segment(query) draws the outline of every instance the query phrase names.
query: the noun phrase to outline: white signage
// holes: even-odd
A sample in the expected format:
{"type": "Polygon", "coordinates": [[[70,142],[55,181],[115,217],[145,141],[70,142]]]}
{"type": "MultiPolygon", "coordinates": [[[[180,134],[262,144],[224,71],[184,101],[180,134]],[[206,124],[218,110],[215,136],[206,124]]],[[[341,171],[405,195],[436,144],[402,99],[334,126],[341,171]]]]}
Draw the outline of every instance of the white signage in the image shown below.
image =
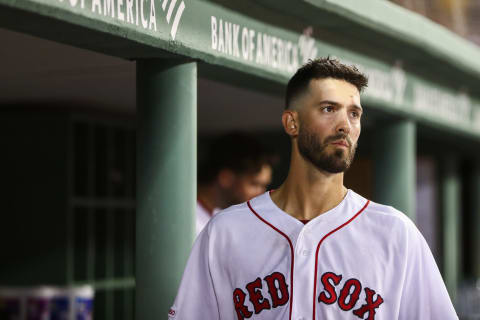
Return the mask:
{"type": "Polygon", "coordinates": [[[365,91],[365,95],[369,97],[386,101],[397,107],[401,106],[404,102],[404,98],[407,84],[407,78],[405,73],[401,67],[401,63],[397,62],[389,71],[384,71],[374,68],[367,67],[361,64],[348,61],[341,59],[342,62],[351,65],[355,65],[359,70],[367,75],[369,81],[368,86],[365,91]]]}
{"type": "Polygon", "coordinates": [[[471,122],[472,106],[469,96],[465,92],[460,92],[457,94],[451,94],[439,89],[422,85],[417,83],[413,88],[413,110],[436,117],[453,124],[467,124],[471,122]]]}
{"type": "MultiPolygon", "coordinates": [[[[68,0],[71,7],[79,7],[85,10],[89,10],[96,15],[113,18],[123,22],[137,26],[147,30],[157,31],[157,20],[156,15],[159,4],[164,13],[166,22],[170,25],[170,35],[174,41],[180,21],[186,6],[184,1],[178,2],[175,0],[92,0],[90,9],[85,7],[85,0],[68,0]]],[[[58,0],[63,3],[66,0],[58,0]]]]}
{"type": "Polygon", "coordinates": [[[308,61],[317,57],[317,49],[315,45],[315,41],[311,36],[311,27],[295,42],[283,39],[267,33],[263,33],[251,28],[211,16],[211,49],[231,57],[263,66],[266,66],[290,74],[296,71],[300,65],[308,61]]]}

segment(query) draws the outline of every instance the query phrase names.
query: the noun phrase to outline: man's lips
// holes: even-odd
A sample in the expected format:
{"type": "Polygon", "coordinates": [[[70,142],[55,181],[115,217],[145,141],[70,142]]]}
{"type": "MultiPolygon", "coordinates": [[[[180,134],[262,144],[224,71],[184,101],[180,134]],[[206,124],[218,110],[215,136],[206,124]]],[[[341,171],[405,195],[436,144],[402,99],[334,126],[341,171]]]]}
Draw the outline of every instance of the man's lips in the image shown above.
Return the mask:
{"type": "Polygon", "coordinates": [[[335,141],[331,143],[331,144],[339,146],[342,146],[348,148],[349,146],[348,142],[343,140],[339,140],[341,141],[335,141]]]}

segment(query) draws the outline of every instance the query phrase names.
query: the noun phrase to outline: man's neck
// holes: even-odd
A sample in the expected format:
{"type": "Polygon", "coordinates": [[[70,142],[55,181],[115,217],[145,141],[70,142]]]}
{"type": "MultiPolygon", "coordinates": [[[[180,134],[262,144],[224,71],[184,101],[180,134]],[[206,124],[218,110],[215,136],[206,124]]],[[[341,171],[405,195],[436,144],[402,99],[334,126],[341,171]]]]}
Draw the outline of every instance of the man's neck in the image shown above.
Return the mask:
{"type": "Polygon", "coordinates": [[[310,220],[328,211],[338,205],[345,197],[347,190],[343,185],[343,173],[333,174],[322,172],[309,163],[304,162],[299,164],[292,164],[288,177],[282,185],[271,194],[272,199],[278,207],[292,216],[300,220],[310,220]]]}

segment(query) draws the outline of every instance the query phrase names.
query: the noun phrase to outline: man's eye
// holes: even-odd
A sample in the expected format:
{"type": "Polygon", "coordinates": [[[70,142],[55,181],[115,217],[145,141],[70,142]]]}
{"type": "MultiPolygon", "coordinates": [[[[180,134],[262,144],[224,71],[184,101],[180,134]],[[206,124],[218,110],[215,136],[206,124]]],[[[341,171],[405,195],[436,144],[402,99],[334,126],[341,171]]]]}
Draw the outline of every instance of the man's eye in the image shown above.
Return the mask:
{"type": "Polygon", "coordinates": [[[361,115],[357,112],[353,111],[354,112],[351,112],[352,117],[357,118],[361,117],[359,116],[361,115]]]}
{"type": "Polygon", "coordinates": [[[335,109],[331,106],[327,106],[323,108],[322,111],[327,112],[333,112],[334,110],[335,109]]]}

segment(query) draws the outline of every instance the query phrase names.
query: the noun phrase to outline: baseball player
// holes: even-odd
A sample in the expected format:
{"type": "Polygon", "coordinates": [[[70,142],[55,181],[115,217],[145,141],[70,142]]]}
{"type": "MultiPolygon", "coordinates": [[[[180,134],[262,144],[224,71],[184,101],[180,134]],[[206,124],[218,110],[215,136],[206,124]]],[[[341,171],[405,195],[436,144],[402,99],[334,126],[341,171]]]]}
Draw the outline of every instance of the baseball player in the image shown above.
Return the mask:
{"type": "Polygon", "coordinates": [[[286,97],[286,108],[282,116],[283,129],[290,136],[292,145],[290,171],[284,183],[276,190],[265,193],[245,203],[233,206],[217,214],[197,238],[185,270],[175,302],[169,312],[169,319],[236,320],[251,319],[274,320],[362,319],[443,320],[458,319],[438,269],[426,242],[413,223],[402,213],[391,207],[372,202],[343,186],[343,174],[352,162],[360,133],[362,112],[360,93],[367,84],[367,78],[353,66],[347,66],[336,60],[327,58],[312,61],[300,68],[288,83],[286,97]]]}
{"type": "Polygon", "coordinates": [[[262,144],[249,134],[242,132],[230,132],[215,139],[211,145],[207,155],[200,165],[198,177],[196,232],[197,236],[214,214],[218,213],[219,207],[223,209],[232,205],[244,202],[264,192],[271,181],[272,171],[272,166],[274,158],[262,144]]]}

